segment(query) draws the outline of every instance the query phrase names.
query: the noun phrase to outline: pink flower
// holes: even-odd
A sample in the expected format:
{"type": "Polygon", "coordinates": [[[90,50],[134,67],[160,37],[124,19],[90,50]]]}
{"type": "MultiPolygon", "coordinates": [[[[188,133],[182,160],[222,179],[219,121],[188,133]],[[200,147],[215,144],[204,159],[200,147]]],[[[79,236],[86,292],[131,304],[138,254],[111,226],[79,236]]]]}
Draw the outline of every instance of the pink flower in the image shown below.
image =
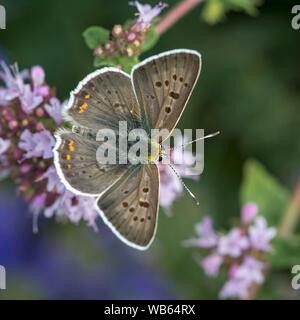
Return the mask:
{"type": "Polygon", "coordinates": [[[43,68],[39,66],[35,66],[31,68],[31,77],[33,84],[34,90],[33,90],[35,95],[43,97],[47,97],[49,94],[49,90],[50,92],[49,86],[44,84],[45,82],[45,73],[43,68]]]}
{"type": "Polygon", "coordinates": [[[251,284],[254,283],[259,284],[263,283],[264,279],[263,273],[262,272],[265,264],[251,256],[246,256],[243,262],[236,271],[234,277],[235,278],[242,279],[248,281],[250,285],[251,284]]]}
{"type": "Polygon", "coordinates": [[[54,192],[61,193],[65,192],[65,187],[63,183],[61,181],[54,166],[55,165],[51,165],[47,170],[39,179],[40,180],[47,179],[47,191],[50,192],[54,192]]]}
{"type": "Polygon", "coordinates": [[[246,236],[243,236],[240,230],[236,228],[233,228],[227,235],[220,237],[218,245],[218,253],[225,256],[226,255],[233,257],[239,257],[242,253],[245,250],[249,248],[249,242],[246,236]]]}
{"type": "Polygon", "coordinates": [[[74,223],[78,223],[82,218],[90,226],[97,230],[96,220],[99,215],[94,207],[94,203],[95,199],[92,197],[80,196],[76,196],[71,192],[66,189],[64,185],[61,181],[53,164],[38,180],[47,179],[47,191],[50,192],[58,193],[58,196],[54,203],[49,207],[44,208],[44,213],[45,217],[49,218],[55,215],[55,214],[59,217],[67,219],[74,223]],[[75,204],[74,201],[75,197],[76,199],[75,204]]]}
{"type": "MultiPolygon", "coordinates": [[[[5,100],[8,101],[12,100],[17,97],[19,96],[20,92],[24,91],[23,90],[24,84],[24,79],[28,77],[28,76],[27,72],[20,73],[19,74],[17,65],[13,65],[10,69],[2,60],[0,64],[2,71],[0,69],[0,79],[4,82],[5,86],[5,100]]],[[[2,95],[4,95],[3,93],[2,91],[2,95]]]]}
{"type": "Polygon", "coordinates": [[[201,265],[205,272],[207,276],[211,277],[215,277],[218,275],[220,267],[223,261],[223,257],[217,254],[213,254],[206,257],[201,261],[201,265]]]}
{"type": "Polygon", "coordinates": [[[35,66],[31,68],[31,76],[33,83],[34,87],[38,87],[44,84],[45,80],[45,73],[43,68],[39,66],[35,66]]]}
{"type": "Polygon", "coordinates": [[[29,84],[27,84],[23,86],[22,90],[19,94],[19,98],[21,103],[21,106],[24,112],[28,114],[31,114],[33,110],[43,102],[43,98],[41,96],[37,96],[34,91],[33,92],[29,84]]]}
{"type": "Polygon", "coordinates": [[[160,2],[152,8],[149,4],[141,4],[141,3],[137,1],[132,1],[134,2],[129,2],[129,4],[136,7],[138,11],[137,16],[138,14],[138,18],[136,23],[135,26],[138,27],[143,30],[147,29],[150,25],[153,19],[158,16],[163,9],[168,6],[166,3],[160,2]]]}
{"type": "Polygon", "coordinates": [[[28,78],[28,72],[26,71],[19,73],[17,65],[13,65],[10,69],[3,61],[1,64],[2,70],[0,73],[0,78],[4,81],[6,88],[3,90],[2,88],[1,99],[2,100],[10,101],[18,97],[21,103],[21,107],[26,114],[31,114],[34,109],[41,104],[43,100],[42,95],[35,91],[38,88],[43,88],[41,87],[35,87],[35,81],[41,81],[41,75],[37,75],[40,71],[37,72],[37,70],[32,73],[36,78],[32,80],[34,85],[34,89],[32,89],[30,84],[25,84],[24,80],[28,78]]]}
{"type": "Polygon", "coordinates": [[[257,204],[255,203],[247,203],[242,207],[241,214],[241,219],[244,224],[250,224],[253,220],[256,215],[257,215],[258,209],[257,204]]]}
{"type": "Polygon", "coordinates": [[[54,97],[50,99],[50,103],[49,104],[45,104],[45,108],[49,115],[49,116],[53,118],[56,123],[57,124],[61,124],[62,120],[62,116],[63,104],[56,98],[54,97]]]}
{"type": "Polygon", "coordinates": [[[271,243],[270,245],[271,240],[275,237],[276,233],[276,229],[273,227],[268,228],[267,223],[264,217],[257,217],[254,222],[254,224],[249,227],[249,231],[250,243],[251,247],[261,251],[266,251],[266,252],[271,250],[271,243]]]}
{"type": "Polygon", "coordinates": [[[34,197],[30,205],[30,209],[33,213],[37,215],[45,206],[46,196],[45,192],[34,197]]]}
{"type": "Polygon", "coordinates": [[[264,282],[263,270],[264,264],[251,256],[246,256],[242,264],[238,266],[235,265],[235,269],[234,272],[230,272],[230,276],[228,281],[224,285],[220,292],[220,298],[245,298],[247,295],[251,286],[256,283],[256,284],[260,284],[264,282]]]}
{"type": "Polygon", "coordinates": [[[53,137],[49,131],[45,130],[36,133],[32,133],[26,128],[20,136],[20,141],[18,145],[22,150],[27,151],[23,158],[41,157],[45,159],[48,159],[53,157],[52,149],[55,145],[55,141],[53,137]]]}
{"type": "Polygon", "coordinates": [[[188,246],[197,246],[203,248],[212,248],[216,246],[218,242],[218,237],[215,232],[213,228],[213,223],[211,218],[209,217],[204,217],[200,223],[196,224],[195,229],[196,233],[198,237],[197,238],[193,238],[185,241],[184,244],[188,246]]]}
{"type": "Polygon", "coordinates": [[[4,106],[6,106],[7,102],[6,97],[6,90],[2,88],[0,88],[0,108],[4,106]]]}
{"type": "Polygon", "coordinates": [[[168,210],[171,206],[174,201],[180,196],[183,190],[183,187],[180,181],[171,168],[165,165],[159,165],[160,175],[160,197],[159,201],[161,206],[168,210]]]}
{"type": "Polygon", "coordinates": [[[44,209],[44,213],[45,217],[49,218],[56,214],[57,217],[63,219],[67,219],[76,224],[81,220],[84,220],[89,226],[93,227],[96,232],[97,228],[96,221],[98,214],[94,207],[95,199],[92,197],[76,196],[66,189],[57,197],[55,202],[51,206],[44,209]],[[75,203],[74,205],[74,199],[76,199],[75,203]]]}
{"type": "MultiPolygon", "coordinates": [[[[182,193],[184,188],[180,180],[172,169],[168,164],[160,163],[159,161],[158,166],[160,173],[160,205],[168,212],[170,209],[172,204],[182,193]]],[[[195,162],[195,157],[191,152],[187,151],[183,152],[180,148],[176,148],[172,149],[166,150],[168,159],[179,176],[182,177],[197,179],[198,177],[192,175],[192,171],[191,167],[195,162]]],[[[177,137],[175,141],[175,146],[181,146],[183,142],[181,137],[177,137]]]]}
{"type": "Polygon", "coordinates": [[[30,208],[34,215],[34,231],[37,231],[37,218],[42,212],[47,217],[53,216],[76,223],[83,219],[89,225],[96,229],[96,219],[98,215],[94,206],[94,199],[89,197],[77,196],[67,190],[61,181],[51,161],[53,156],[52,149],[55,143],[53,134],[55,127],[52,121],[48,121],[48,114],[58,124],[62,122],[62,105],[57,98],[51,98],[46,106],[44,97],[48,96],[50,87],[45,83],[45,74],[43,69],[38,66],[32,68],[29,76],[28,72],[19,72],[16,65],[10,68],[1,63],[0,78],[4,83],[5,87],[0,87],[0,102],[1,112],[0,125],[1,129],[0,146],[0,179],[7,177],[14,167],[14,174],[12,178],[16,179],[19,191],[30,204],[30,208]],[[22,134],[10,140],[6,139],[14,134],[14,130],[26,126],[22,134]],[[13,152],[6,152],[9,147],[13,152]],[[42,158],[51,160],[47,161],[41,161],[42,158]],[[12,99],[16,99],[14,103],[10,103],[12,99]],[[45,183],[40,182],[45,179],[45,183]]]}
{"type": "Polygon", "coordinates": [[[8,149],[9,148],[11,143],[10,140],[5,140],[0,137],[0,155],[4,154],[8,149]]]}
{"type": "Polygon", "coordinates": [[[246,296],[246,295],[248,291],[248,287],[249,285],[247,281],[244,281],[240,279],[229,279],[224,285],[219,294],[219,297],[222,299],[234,298],[241,297],[239,298],[246,296]]]}

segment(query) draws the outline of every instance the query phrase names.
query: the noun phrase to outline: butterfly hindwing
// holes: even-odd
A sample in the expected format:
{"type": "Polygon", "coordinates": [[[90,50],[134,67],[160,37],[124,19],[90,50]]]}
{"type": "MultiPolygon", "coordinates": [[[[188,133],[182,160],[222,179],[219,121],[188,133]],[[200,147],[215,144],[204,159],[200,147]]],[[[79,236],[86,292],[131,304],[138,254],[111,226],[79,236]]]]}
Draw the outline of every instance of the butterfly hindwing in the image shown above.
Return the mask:
{"type": "Polygon", "coordinates": [[[97,203],[104,220],[119,237],[125,242],[130,245],[140,249],[146,249],[152,242],[156,229],[158,208],[159,186],[159,174],[157,166],[154,164],[139,166],[132,166],[122,178],[120,179],[98,199],[97,203]]]}
{"type": "Polygon", "coordinates": [[[66,119],[73,123],[92,129],[96,131],[102,128],[109,128],[114,130],[118,129],[119,121],[127,121],[129,126],[133,129],[136,125],[135,123],[141,117],[134,93],[129,75],[116,68],[104,68],[94,72],[81,81],[78,86],[71,94],[70,101],[66,109],[65,115],[66,119]]]}
{"type": "Polygon", "coordinates": [[[190,50],[173,50],[150,58],[139,64],[132,70],[132,80],[137,99],[142,111],[146,114],[150,128],[168,129],[170,133],[176,125],[190,96],[199,75],[201,64],[201,57],[198,52],[190,50]]]}
{"type": "Polygon", "coordinates": [[[57,142],[54,153],[55,155],[55,163],[61,178],[70,190],[78,194],[98,195],[109,187],[127,171],[127,165],[101,165],[97,162],[96,153],[99,143],[94,140],[85,138],[80,135],[67,130],[62,130],[56,133],[57,142]]]}

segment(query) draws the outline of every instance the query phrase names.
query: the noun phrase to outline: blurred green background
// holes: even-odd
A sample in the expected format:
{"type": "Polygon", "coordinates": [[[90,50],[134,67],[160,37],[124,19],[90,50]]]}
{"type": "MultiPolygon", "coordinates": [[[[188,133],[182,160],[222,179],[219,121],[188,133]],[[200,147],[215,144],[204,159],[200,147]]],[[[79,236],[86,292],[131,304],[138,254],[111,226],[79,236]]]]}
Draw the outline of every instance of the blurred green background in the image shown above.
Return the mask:
{"type": "MultiPolygon", "coordinates": [[[[161,37],[157,45],[141,58],[170,49],[187,48],[198,50],[203,56],[203,68],[197,85],[187,108],[178,126],[182,128],[203,128],[208,132],[221,131],[221,135],[205,143],[205,170],[199,182],[189,181],[189,185],[202,202],[198,208],[186,194],[174,204],[172,217],[167,217],[161,210],[157,238],[147,252],[137,252],[125,246],[100,224],[99,232],[95,233],[84,225],[77,226],[58,224],[52,221],[43,221],[38,236],[31,235],[31,219],[25,204],[21,200],[15,201],[13,185],[1,183],[0,210],[0,263],[7,266],[9,287],[5,292],[0,292],[0,298],[191,298],[202,299],[216,298],[223,279],[214,280],[208,279],[193,259],[192,250],[182,248],[181,242],[193,235],[194,225],[205,214],[213,215],[217,228],[229,228],[238,217],[240,207],[239,196],[244,162],[252,157],[259,161],[288,188],[292,189],[300,175],[299,113],[300,109],[300,32],[291,28],[291,11],[294,1],[266,1],[259,9],[259,15],[253,18],[242,13],[229,13],[226,20],[212,27],[199,18],[203,7],[197,7],[161,37]]],[[[21,69],[40,64],[45,68],[48,83],[56,87],[59,98],[66,99],[68,94],[85,75],[93,70],[91,52],[86,46],[81,35],[86,28],[92,25],[101,25],[109,29],[116,23],[122,23],[133,16],[135,9],[128,6],[127,1],[79,0],[68,1],[52,0],[1,0],[7,11],[7,30],[0,30],[0,47],[4,57],[11,63],[17,61],[21,69]]],[[[259,297],[268,298],[281,298],[294,297],[295,293],[290,290],[290,272],[273,273],[259,297]]],[[[168,1],[170,7],[177,1],[168,1]]]]}

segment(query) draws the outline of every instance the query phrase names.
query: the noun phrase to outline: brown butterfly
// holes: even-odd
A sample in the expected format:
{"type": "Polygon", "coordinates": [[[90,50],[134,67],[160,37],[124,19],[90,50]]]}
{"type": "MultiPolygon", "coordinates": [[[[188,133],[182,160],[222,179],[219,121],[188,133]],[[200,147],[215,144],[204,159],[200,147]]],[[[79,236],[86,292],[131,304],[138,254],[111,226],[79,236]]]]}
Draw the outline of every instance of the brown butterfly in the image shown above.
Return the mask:
{"type": "MultiPolygon", "coordinates": [[[[66,119],[73,125],[73,129],[60,129],[56,134],[57,141],[55,149],[55,164],[60,177],[67,188],[76,194],[93,196],[97,196],[96,205],[99,212],[104,221],[121,240],[132,247],[143,250],[147,249],[153,241],[157,226],[159,195],[159,173],[157,165],[152,161],[147,164],[99,164],[96,158],[96,153],[99,143],[96,138],[97,130],[107,128],[117,131],[119,121],[127,121],[129,130],[136,128],[142,128],[148,132],[152,129],[161,129],[165,128],[171,132],[179,120],[199,75],[201,67],[201,55],[195,51],[182,49],[169,51],[149,58],[134,67],[130,76],[116,68],[103,68],[92,73],[85,78],[72,93],[66,112],[66,119]]],[[[160,141],[157,155],[154,160],[160,160],[162,150],[160,141]]]]}

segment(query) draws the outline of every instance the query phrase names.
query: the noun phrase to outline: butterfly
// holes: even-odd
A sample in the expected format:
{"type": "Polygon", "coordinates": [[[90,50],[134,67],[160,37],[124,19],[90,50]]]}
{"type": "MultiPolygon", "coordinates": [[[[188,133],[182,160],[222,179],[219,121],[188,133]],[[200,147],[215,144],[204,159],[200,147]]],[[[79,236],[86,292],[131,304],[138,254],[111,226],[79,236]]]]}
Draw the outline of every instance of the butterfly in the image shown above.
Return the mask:
{"type": "MultiPolygon", "coordinates": [[[[183,112],[198,78],[201,67],[201,55],[196,51],[184,49],[167,51],[151,57],[134,66],[130,76],[116,68],[110,67],[103,68],[92,73],[82,80],[71,94],[70,99],[65,111],[65,119],[71,123],[73,129],[59,129],[56,133],[56,145],[54,149],[55,165],[59,175],[66,188],[76,194],[83,195],[96,196],[95,205],[100,215],[104,221],[119,238],[128,245],[141,250],[147,249],[151,244],[155,236],[157,225],[159,202],[159,189],[160,181],[158,165],[155,161],[144,164],[99,164],[96,158],[96,153],[99,143],[96,138],[96,133],[99,129],[106,128],[117,131],[119,121],[128,121],[128,130],[141,127],[148,132],[152,129],[160,129],[165,128],[172,132],[183,112]]],[[[160,148],[155,160],[160,160],[162,149],[160,148]]]]}

